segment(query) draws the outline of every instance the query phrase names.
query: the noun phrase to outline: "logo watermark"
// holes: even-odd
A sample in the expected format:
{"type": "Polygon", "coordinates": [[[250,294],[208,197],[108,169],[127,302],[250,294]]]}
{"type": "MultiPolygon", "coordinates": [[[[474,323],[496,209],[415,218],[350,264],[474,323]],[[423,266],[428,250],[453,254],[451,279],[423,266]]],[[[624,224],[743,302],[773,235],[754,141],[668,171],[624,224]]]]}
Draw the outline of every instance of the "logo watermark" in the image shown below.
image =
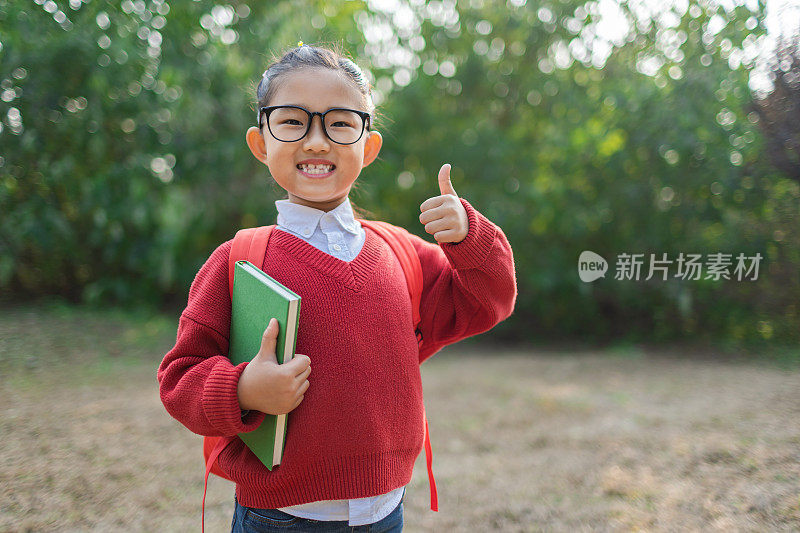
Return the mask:
{"type": "Polygon", "coordinates": [[[608,269],[608,262],[601,256],[591,251],[583,251],[580,255],[578,264],[578,268],[580,279],[584,282],[592,282],[599,278],[604,277],[608,269]]]}
{"type": "MultiPolygon", "coordinates": [[[[749,257],[741,252],[734,258],[733,254],[720,252],[703,255],[682,252],[675,258],[671,260],[665,252],[659,257],[654,254],[637,254],[621,253],[616,256],[614,280],[620,280],[647,281],[654,278],[665,281],[671,277],[686,280],[718,280],[754,281],[758,279],[760,264],[763,256],[759,253],[749,257]],[[645,272],[647,277],[642,278],[645,272]]],[[[591,282],[604,276],[608,269],[608,262],[601,256],[589,250],[581,252],[578,261],[578,271],[580,279],[584,282],[591,282]]]]}

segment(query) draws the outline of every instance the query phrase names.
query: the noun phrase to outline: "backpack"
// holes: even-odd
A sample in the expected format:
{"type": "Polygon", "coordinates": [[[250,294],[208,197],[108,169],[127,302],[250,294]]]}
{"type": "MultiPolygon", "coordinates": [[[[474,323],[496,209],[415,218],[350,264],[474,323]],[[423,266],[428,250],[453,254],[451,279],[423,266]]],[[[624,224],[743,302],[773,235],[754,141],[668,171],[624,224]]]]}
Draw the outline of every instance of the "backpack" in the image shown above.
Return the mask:
{"type": "MultiPolygon", "coordinates": [[[[413,321],[421,354],[426,354],[435,348],[424,345],[422,337],[418,328],[420,320],[420,304],[423,281],[421,266],[418,255],[405,230],[387,223],[378,221],[358,220],[363,227],[371,229],[390,246],[400,263],[405,276],[412,305],[413,321]]],[[[229,288],[232,292],[235,262],[242,260],[247,260],[256,265],[262,265],[271,233],[275,225],[238,230],[234,238],[229,258],[229,288]]],[[[219,467],[216,461],[219,454],[236,437],[209,437],[204,437],[203,450],[206,464],[205,481],[203,500],[203,515],[209,473],[213,473],[218,476],[232,481],[219,467]]],[[[423,407],[424,437],[424,444],[430,492],[430,502],[431,510],[438,511],[438,496],[432,469],[432,453],[427,420],[423,407]]]]}

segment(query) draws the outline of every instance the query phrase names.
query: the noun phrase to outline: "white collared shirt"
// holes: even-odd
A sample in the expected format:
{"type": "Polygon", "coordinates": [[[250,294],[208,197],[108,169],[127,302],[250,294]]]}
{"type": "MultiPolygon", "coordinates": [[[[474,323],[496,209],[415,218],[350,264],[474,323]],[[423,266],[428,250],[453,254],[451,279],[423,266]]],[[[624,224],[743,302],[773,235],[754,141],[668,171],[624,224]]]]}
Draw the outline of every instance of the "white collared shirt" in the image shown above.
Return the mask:
{"type": "MultiPolygon", "coordinates": [[[[348,198],[342,204],[328,212],[282,200],[275,202],[278,213],[276,229],[282,230],[302,239],[318,249],[348,263],[356,258],[365,241],[365,231],[355,218],[348,198]]],[[[400,487],[385,494],[376,496],[352,499],[318,501],[292,506],[280,508],[283,512],[303,518],[324,521],[340,521],[347,520],[350,526],[370,524],[381,520],[390,514],[400,502],[404,493],[404,487],[400,487]]]]}
{"type": "Polygon", "coordinates": [[[280,200],[275,202],[278,211],[277,228],[299,237],[318,249],[346,262],[350,262],[358,255],[365,241],[365,231],[355,218],[348,198],[344,202],[331,211],[326,212],[310,207],[293,203],[288,200],[280,200]]]}

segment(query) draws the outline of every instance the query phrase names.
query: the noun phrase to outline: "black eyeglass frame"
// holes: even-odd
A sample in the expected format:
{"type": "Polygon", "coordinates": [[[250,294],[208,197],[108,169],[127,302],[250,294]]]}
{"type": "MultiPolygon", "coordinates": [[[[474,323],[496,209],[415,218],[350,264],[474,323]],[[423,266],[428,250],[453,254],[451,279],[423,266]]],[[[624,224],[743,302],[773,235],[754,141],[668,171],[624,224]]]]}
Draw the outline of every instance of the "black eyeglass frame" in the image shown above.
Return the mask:
{"type": "Polygon", "coordinates": [[[371,114],[367,112],[346,108],[331,108],[323,112],[312,112],[300,106],[288,105],[278,105],[276,106],[268,106],[259,108],[258,123],[259,130],[262,130],[264,121],[262,119],[266,112],[266,124],[271,135],[277,140],[281,142],[296,142],[305,138],[308,134],[312,125],[313,119],[316,115],[320,116],[320,120],[323,131],[326,137],[333,142],[340,145],[349,145],[358,142],[363,136],[365,130],[370,131],[371,127],[371,114]],[[269,126],[269,115],[275,110],[280,108],[292,108],[301,110],[307,113],[308,117],[308,123],[305,133],[294,141],[284,141],[276,137],[269,126]],[[332,111],[347,111],[355,113],[362,118],[362,129],[358,137],[355,141],[348,143],[343,143],[333,140],[325,128],[325,115],[332,111]]]}

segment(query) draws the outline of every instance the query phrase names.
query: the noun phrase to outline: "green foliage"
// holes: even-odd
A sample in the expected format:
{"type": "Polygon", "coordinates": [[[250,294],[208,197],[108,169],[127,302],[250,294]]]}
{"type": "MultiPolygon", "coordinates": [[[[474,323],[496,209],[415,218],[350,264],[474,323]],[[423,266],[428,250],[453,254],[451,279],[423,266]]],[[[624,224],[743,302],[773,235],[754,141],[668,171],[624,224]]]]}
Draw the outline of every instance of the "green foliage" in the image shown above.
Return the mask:
{"type": "Polygon", "coordinates": [[[363,171],[354,200],[362,207],[421,234],[417,205],[437,192],[436,175],[441,163],[452,162],[454,188],[506,231],[515,253],[520,293],[516,314],[497,330],[503,337],[528,340],[551,338],[666,340],[680,338],[725,339],[729,342],[797,342],[800,252],[797,227],[800,187],[767,163],[748,84],[754,66],[746,51],[764,31],[762,14],[741,6],[729,11],[698,1],[647,23],[624,3],[620,10],[635,29],[606,54],[596,34],[596,4],[572,0],[549,3],[517,2],[407,3],[393,12],[367,9],[361,2],[237,2],[215,5],[187,0],[135,2],[0,2],[0,118],[0,288],[15,295],[58,294],[86,302],[183,301],[193,276],[210,252],[240,227],[274,222],[273,200],[281,196],[244,144],[244,132],[254,121],[254,84],[272,57],[300,41],[344,45],[374,80],[384,144],[380,159],[363,171]],[[635,281],[614,280],[615,257],[622,253],[667,254],[673,260],[681,253],[763,255],[758,281],[656,279],[635,281]],[[607,277],[587,285],[577,277],[577,257],[589,249],[610,260],[607,277]]]}
{"type": "Polygon", "coordinates": [[[263,71],[272,51],[278,52],[305,27],[303,15],[315,11],[313,4],[299,10],[296,4],[209,7],[194,1],[90,3],[72,9],[52,3],[0,2],[3,28],[2,88],[16,92],[3,108],[7,126],[0,136],[3,158],[0,168],[0,239],[3,261],[0,265],[0,284],[19,294],[61,294],[76,300],[115,302],[152,301],[173,297],[183,298],[194,274],[215,246],[231,237],[237,227],[270,222],[276,193],[269,189],[264,170],[249,154],[243,138],[246,128],[253,123],[254,79],[263,71]],[[11,117],[19,115],[17,128],[11,117]],[[247,41],[242,49],[235,41],[247,41]],[[59,11],[51,14],[49,4],[59,11]]]}
{"type": "MultiPolygon", "coordinates": [[[[392,119],[392,138],[408,148],[387,155],[389,175],[413,174],[412,186],[398,194],[389,179],[380,180],[377,203],[391,207],[391,217],[414,227],[414,215],[404,207],[422,200],[433,189],[439,164],[453,161],[455,190],[475,203],[505,230],[516,253],[520,294],[514,320],[502,329],[509,337],[527,339],[562,337],[662,341],[680,338],[728,339],[735,344],[798,339],[797,306],[799,298],[797,221],[800,188],[767,166],[747,84],[753,67],[742,51],[764,33],[763,12],[753,13],[741,6],[731,11],[693,1],[685,12],[642,26],[612,52],[600,70],[587,52],[581,62],[558,51],[571,49],[585,36],[570,30],[576,19],[584,29],[592,27],[592,17],[582,2],[559,2],[499,10],[491,6],[460,10],[459,30],[423,23],[420,34],[430,46],[420,53],[421,64],[449,61],[458,66],[454,76],[416,74],[409,84],[392,93],[383,109],[392,119]],[[676,259],[680,253],[763,255],[758,281],[676,279],[673,263],[669,280],[646,280],[649,254],[676,259]],[[587,285],[577,277],[577,259],[582,250],[596,251],[611,262],[608,278],[587,285]],[[645,253],[641,281],[613,280],[614,258],[621,253],[645,253]],[[721,21],[716,35],[709,29],[721,21]]],[[[634,12],[623,6],[629,20],[636,20],[634,12]]]]}

